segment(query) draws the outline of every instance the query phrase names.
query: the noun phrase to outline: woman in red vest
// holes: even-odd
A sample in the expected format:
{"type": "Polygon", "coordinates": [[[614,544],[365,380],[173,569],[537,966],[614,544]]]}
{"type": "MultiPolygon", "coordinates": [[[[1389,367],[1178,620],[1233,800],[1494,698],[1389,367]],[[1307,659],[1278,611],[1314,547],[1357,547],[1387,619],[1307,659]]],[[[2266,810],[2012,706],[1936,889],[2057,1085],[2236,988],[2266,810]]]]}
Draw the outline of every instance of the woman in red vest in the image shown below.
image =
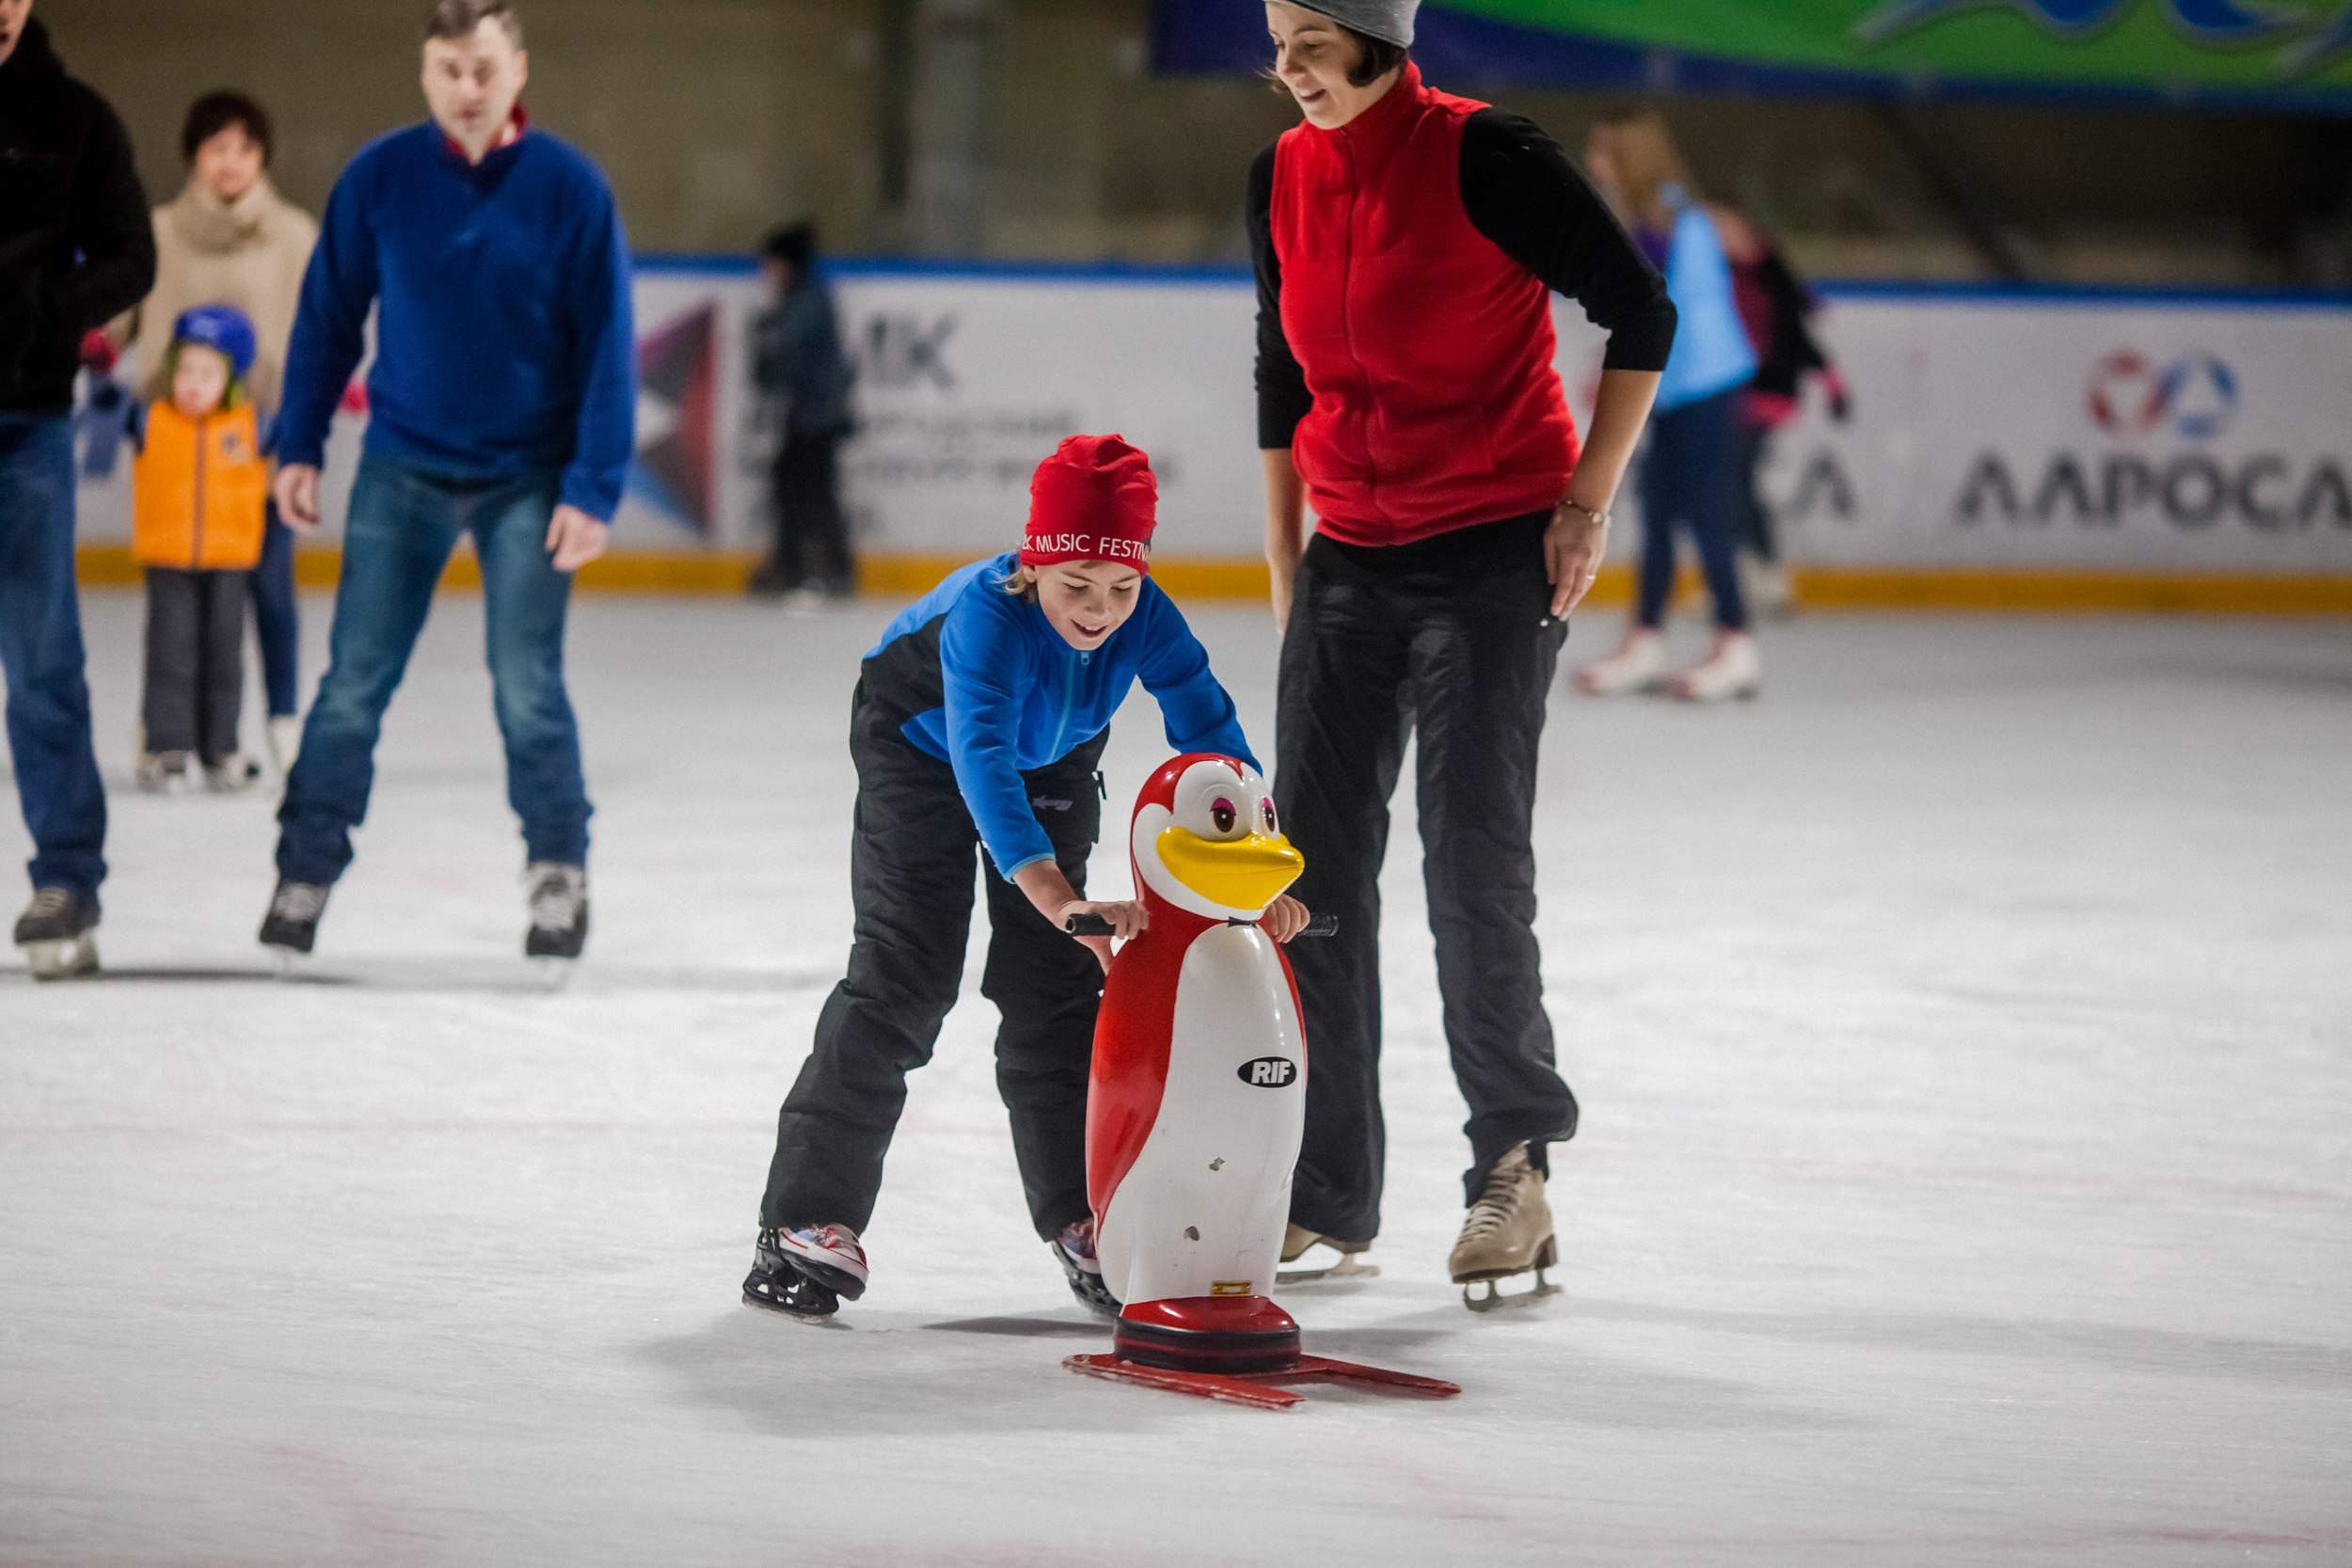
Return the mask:
{"type": "Polygon", "coordinates": [[[1416,787],[1446,1037],[1470,1117],[1466,1220],[1450,1271],[1465,1287],[1550,1264],[1557,1254],[1545,1196],[1546,1145],[1573,1134],[1577,1103],[1555,1069],[1552,1033],[1541,1003],[1532,832],[1538,744],[1567,614],[1589,587],[1604,553],[1609,511],[1668,356],[1677,319],[1660,277],[1553,140],[1529,121],[1425,87],[1408,55],[1417,0],[1319,0],[1265,5],[1278,79],[1305,117],[1253,164],[1247,208],[1260,295],[1256,379],[1276,616],[1284,628],[1278,708],[1278,805],[1308,863],[1297,893],[1311,907],[1343,911],[1340,937],[1291,949],[1313,1058],[1287,1257],[1318,1243],[1360,1252],[1377,1232],[1384,1141],[1376,1072],[1379,1040],[1378,874],[1407,732],[1419,730],[1416,787]],[[1568,294],[1611,336],[1595,416],[1581,451],[1555,370],[1549,292],[1568,294]],[[1306,505],[1319,520],[1311,544],[1303,540],[1306,505]]]}

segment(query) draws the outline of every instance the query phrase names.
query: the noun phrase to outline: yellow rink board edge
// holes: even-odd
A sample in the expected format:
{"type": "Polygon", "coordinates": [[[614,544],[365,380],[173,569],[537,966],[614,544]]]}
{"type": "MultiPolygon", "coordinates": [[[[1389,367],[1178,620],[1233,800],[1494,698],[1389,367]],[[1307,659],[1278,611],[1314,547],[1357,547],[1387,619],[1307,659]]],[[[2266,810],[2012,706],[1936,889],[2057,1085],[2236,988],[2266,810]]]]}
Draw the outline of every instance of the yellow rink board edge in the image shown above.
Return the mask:
{"type": "MultiPolygon", "coordinates": [[[[2352,576],[2282,576],[1940,567],[1863,568],[1811,566],[1792,568],[1794,597],[1805,610],[1856,610],[1955,612],[2151,612],[2352,616],[2352,576]]],[[[746,551],[624,551],[594,563],[580,574],[583,591],[657,594],[740,594],[755,558],[746,551]]],[[[1268,570],[1258,559],[1168,557],[1153,563],[1154,579],[1177,598],[1263,600],[1268,570]]],[[[859,562],[858,583],[863,593],[894,598],[918,595],[969,558],[879,553],[859,562]]],[[[126,545],[90,543],[78,548],[79,580],[90,587],[135,586],[141,577],[126,545]]],[[[332,588],[340,573],[340,549],[323,545],[297,551],[296,578],[305,587],[332,588]]],[[[1588,602],[1600,608],[1621,607],[1631,599],[1631,568],[1620,564],[1604,570],[1588,602]]],[[[445,577],[445,587],[478,590],[479,569],[469,550],[461,547],[445,577]]],[[[1695,591],[1695,576],[1685,572],[1681,592],[1695,591]]]]}

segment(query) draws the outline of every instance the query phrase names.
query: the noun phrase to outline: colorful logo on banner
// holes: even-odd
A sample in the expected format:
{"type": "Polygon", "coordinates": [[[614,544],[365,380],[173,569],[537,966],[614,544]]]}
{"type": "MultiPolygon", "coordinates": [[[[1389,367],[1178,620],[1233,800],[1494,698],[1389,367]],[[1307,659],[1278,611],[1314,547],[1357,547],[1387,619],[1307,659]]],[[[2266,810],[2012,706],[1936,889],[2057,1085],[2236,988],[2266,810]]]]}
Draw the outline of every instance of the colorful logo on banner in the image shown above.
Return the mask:
{"type": "MultiPolygon", "coordinates": [[[[2004,9],[2026,16],[2053,36],[2074,38],[2095,32],[2115,21],[2135,0],[1893,0],[1857,24],[1854,36],[1871,42],[1897,36],[1969,10],[2004,9]]],[[[2163,0],[2172,24],[2185,36],[2200,42],[2226,46],[2253,42],[2309,27],[2310,18],[2282,13],[2274,8],[2250,8],[2229,0],[2163,0]]]]}
{"type": "Polygon", "coordinates": [[[2152,523],[2186,534],[2231,527],[2270,535],[2352,529],[2352,475],[2336,456],[2273,445],[2262,419],[2249,423],[2250,442],[2214,444],[2236,423],[2241,403],[2241,379],[2230,363],[2201,348],[2163,359],[2125,348],[2094,360],[2085,382],[2085,406],[2090,423],[2111,440],[2100,445],[2063,440],[2042,456],[2010,447],[1984,450],[1968,470],[1951,512],[1962,528],[1996,523],[2035,530],[2064,523],[2096,530],[2152,523]]]}
{"type": "MultiPolygon", "coordinates": [[[[2323,14],[2307,9],[2287,10],[2277,4],[2248,5],[2235,0],[2158,0],[2171,27],[2185,42],[2210,49],[2233,49],[2293,39],[2277,61],[2282,78],[2306,74],[2352,48],[2352,8],[2328,23],[2323,14]]],[[[2090,39],[2120,20],[2138,0],[1889,0],[1856,24],[1852,36],[1858,42],[1872,45],[1901,38],[1964,13],[1998,10],[2023,15],[2055,39],[2068,42],[2090,39]]]]}
{"type": "Polygon", "coordinates": [[[2185,438],[2202,441],[2222,434],[2235,415],[2239,399],[2237,374],[2225,363],[2209,353],[2192,352],[2161,367],[2138,351],[2124,350],[2108,355],[2095,365],[2087,384],[2086,402],[2093,424],[2111,436],[2141,436],[2165,428],[2185,438]]]}
{"type": "Polygon", "coordinates": [[[717,305],[708,303],[674,320],[641,340],[637,350],[640,388],[637,450],[628,483],[630,492],[698,534],[708,536],[714,526],[717,468],[717,305]]]}
{"type": "MultiPolygon", "coordinates": [[[[1903,91],[2023,83],[2177,97],[2217,93],[2253,103],[2287,88],[2281,106],[2352,93],[2352,0],[1435,0],[1422,11],[1417,50],[1435,78],[1454,83],[1641,81],[1685,90],[1751,91],[1778,73],[1797,73],[1804,90],[1903,91]]],[[[1255,9],[1226,0],[1156,0],[1155,50],[1177,70],[1263,66],[1267,47],[1255,9]]]]}

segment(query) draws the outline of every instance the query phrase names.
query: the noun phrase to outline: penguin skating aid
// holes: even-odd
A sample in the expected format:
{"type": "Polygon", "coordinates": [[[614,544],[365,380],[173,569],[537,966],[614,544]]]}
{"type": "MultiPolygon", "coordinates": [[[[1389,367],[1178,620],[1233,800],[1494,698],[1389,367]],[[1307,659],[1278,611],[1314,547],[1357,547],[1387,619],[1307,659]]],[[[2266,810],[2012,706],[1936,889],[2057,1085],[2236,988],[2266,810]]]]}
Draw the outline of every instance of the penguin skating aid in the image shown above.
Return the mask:
{"type": "Polygon", "coordinates": [[[1301,1354],[1297,1323],[1270,1299],[1286,1231],[1293,1171],[1301,1143],[1308,1053],[1289,963],[1257,921],[1303,869],[1302,858],[1280,833],[1268,789],[1254,769],[1236,759],[1195,753],[1175,758],[1150,780],[1136,801],[1130,839],[1137,893],[1149,910],[1149,927],[1120,950],[1106,976],[1093,1054],[1088,1121],[1088,1178],[1104,1285],[1123,1303],[1111,1354],[1071,1356],[1064,1365],[1078,1372],[1269,1408],[1288,1408],[1301,1398],[1275,1382],[1344,1378],[1440,1398],[1460,1392],[1456,1385],[1301,1354]]]}

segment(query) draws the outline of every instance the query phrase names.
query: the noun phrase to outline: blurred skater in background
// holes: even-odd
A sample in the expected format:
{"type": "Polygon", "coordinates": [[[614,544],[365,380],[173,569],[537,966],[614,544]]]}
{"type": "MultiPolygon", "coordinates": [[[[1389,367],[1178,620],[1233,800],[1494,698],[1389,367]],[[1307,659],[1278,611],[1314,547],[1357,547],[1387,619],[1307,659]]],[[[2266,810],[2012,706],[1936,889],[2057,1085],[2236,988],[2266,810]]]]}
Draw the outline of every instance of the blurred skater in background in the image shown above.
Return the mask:
{"type": "Polygon", "coordinates": [[[770,302],[753,325],[754,382],[765,406],[762,415],[778,442],[771,471],[771,501],[774,531],[769,553],[748,584],[755,594],[791,596],[796,602],[848,596],[854,589],[854,573],[847,521],[839,497],[838,451],[854,427],[850,396],[855,371],[842,351],[834,299],[817,265],[817,235],[813,225],[802,221],[775,230],[762,243],[761,270],[770,302]]]}
{"type": "MultiPolygon", "coordinates": [[[[319,230],[313,217],[279,196],[267,173],[274,144],[273,123],[263,106],[238,91],[214,91],[198,98],[188,108],[180,142],[189,176],[182,192],[152,213],[158,261],[154,289],[138,310],[117,321],[108,336],[136,351],[144,402],[170,396],[169,346],[182,312],[207,302],[232,308],[250,322],[256,344],[249,372],[240,377],[246,402],[265,438],[280,402],[284,363],[305,271],[319,230]]],[[[248,578],[269,714],[264,737],[271,760],[281,775],[291,768],[299,741],[298,614],[294,575],[294,536],[270,507],[261,555],[248,578]]]]}
{"type": "Polygon", "coordinates": [[[1842,425],[1851,412],[1845,380],[1810,327],[1818,302],[1768,232],[1736,209],[1719,203],[1708,207],[1731,266],[1738,307],[1759,366],[1741,399],[1738,430],[1739,464],[1742,477],[1736,528],[1741,585],[1751,613],[1783,617],[1793,610],[1794,603],[1771,507],[1761,488],[1773,435],[1797,418],[1804,382],[1809,374],[1821,378],[1832,419],[1842,425]]]}
{"type": "Polygon", "coordinates": [[[1754,695],[1760,687],[1761,667],[1737,571],[1736,526],[1740,507],[1740,420],[1741,395],[1758,365],[1738,309],[1731,273],[1716,225],[1697,200],[1661,115],[1647,109],[1612,113],[1591,134],[1584,159],[1593,180],[1613,200],[1650,261],[1662,271],[1680,323],[1659,389],[1640,480],[1643,532],[1635,613],[1617,652],[1577,672],[1576,687],[1592,695],[1609,695],[1661,687],[1677,696],[1699,702],[1754,695]],[[1715,637],[1708,657],[1688,670],[1667,676],[1661,628],[1675,584],[1677,532],[1685,529],[1692,537],[1712,604],[1715,637]]]}
{"type": "Polygon", "coordinates": [[[134,551],[146,581],[145,682],[141,706],[145,744],[136,773],[142,789],[163,791],[192,783],[191,763],[200,764],[204,785],[218,792],[246,789],[261,771],[237,748],[243,689],[244,609],[252,570],[262,556],[269,476],[256,414],[245,388],[256,360],[255,329],[241,310],[210,303],[182,312],[156,356],[167,391],[151,404],[134,472],[134,551]]]}
{"type": "Polygon", "coordinates": [[[371,310],[377,324],[365,450],[350,495],[329,655],[279,812],[278,880],[259,940],[284,954],[309,954],[331,887],[353,860],[352,832],[367,816],[381,725],[460,535],[471,535],[482,575],[496,717],[504,745],[509,803],[522,823],[528,910],[524,952],[534,959],[577,959],[588,936],[589,801],[563,658],[573,572],[604,554],[634,443],[636,383],[628,256],[615,201],[600,169],[581,152],[530,124],[520,100],[529,73],[520,21],[509,0],[438,0],[425,30],[422,85],[433,118],[370,142],[338,178],[305,282],[289,356],[276,495],[285,521],[306,533],[320,527],[320,473],[330,421],[365,348],[371,310]]]}

